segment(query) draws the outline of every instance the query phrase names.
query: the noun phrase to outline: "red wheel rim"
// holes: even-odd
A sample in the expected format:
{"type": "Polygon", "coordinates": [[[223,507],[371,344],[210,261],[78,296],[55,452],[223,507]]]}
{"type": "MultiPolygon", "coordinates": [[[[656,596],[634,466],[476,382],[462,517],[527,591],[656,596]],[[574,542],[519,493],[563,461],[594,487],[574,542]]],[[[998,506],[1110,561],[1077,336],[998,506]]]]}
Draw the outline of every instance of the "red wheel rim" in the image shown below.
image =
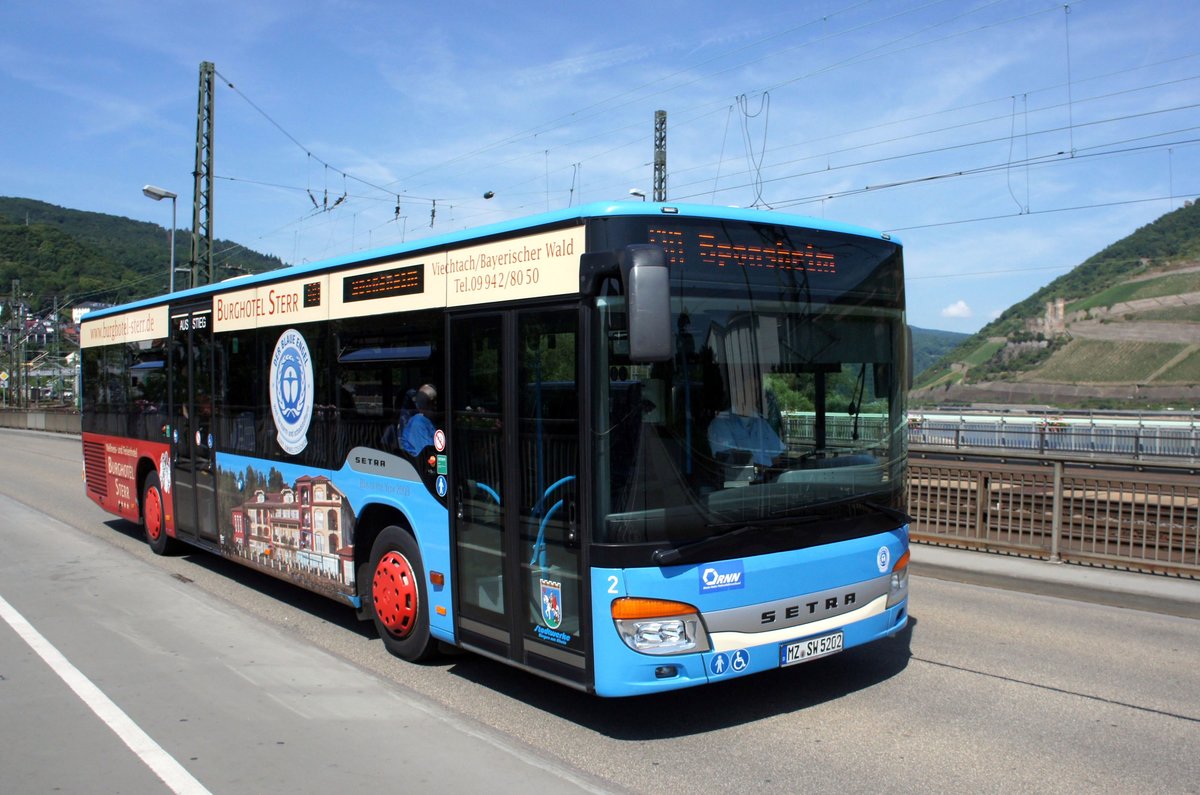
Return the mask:
{"type": "Polygon", "coordinates": [[[416,577],[413,568],[407,558],[397,551],[389,551],[382,558],[374,573],[372,591],[375,612],[380,622],[394,637],[405,638],[411,633],[416,622],[418,607],[418,593],[416,577]]]}
{"type": "Polygon", "coordinates": [[[163,514],[161,497],[157,489],[152,488],[147,491],[144,509],[144,521],[147,534],[150,540],[157,541],[163,532],[162,521],[163,514]]]}

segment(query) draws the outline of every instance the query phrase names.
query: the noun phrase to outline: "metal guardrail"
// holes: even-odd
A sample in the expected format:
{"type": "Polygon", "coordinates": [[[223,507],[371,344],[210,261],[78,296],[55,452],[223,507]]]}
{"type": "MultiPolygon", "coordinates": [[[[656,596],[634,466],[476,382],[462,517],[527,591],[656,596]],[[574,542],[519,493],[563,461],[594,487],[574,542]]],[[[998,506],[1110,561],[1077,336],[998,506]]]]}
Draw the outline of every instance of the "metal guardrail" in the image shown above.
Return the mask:
{"type": "MultiPolygon", "coordinates": [[[[1143,473],[1132,470],[1101,473],[1070,465],[1128,466],[1131,457],[1116,450],[1106,457],[1090,447],[1077,456],[1041,443],[1042,434],[1003,437],[1016,443],[1008,446],[966,445],[962,436],[948,443],[931,443],[910,429],[911,449],[908,490],[914,540],[1200,578],[1200,479],[1188,473],[1197,455],[1179,455],[1174,462],[1158,461],[1159,473],[1143,473]],[[935,455],[953,452],[962,460],[946,462],[922,459],[920,455],[935,455]],[[992,460],[972,457],[968,450],[974,446],[976,456],[991,454],[992,460]],[[996,451],[1003,451],[1004,461],[996,461],[996,451]]],[[[0,411],[0,427],[79,434],[79,414],[52,412],[0,411]]]]}
{"type": "MultiPolygon", "coordinates": [[[[1155,460],[1175,460],[1200,463],[1200,422],[1155,423],[1130,421],[1108,424],[1101,418],[1084,421],[1072,420],[1067,424],[1027,419],[1013,421],[1000,417],[991,421],[968,418],[949,419],[912,416],[908,428],[910,446],[934,448],[947,451],[996,450],[1034,453],[1052,457],[1056,455],[1118,458],[1138,461],[1155,460]]],[[[48,410],[0,410],[0,427],[80,433],[79,412],[48,410]]],[[[888,433],[885,419],[867,414],[858,420],[845,415],[832,415],[827,420],[826,439],[833,444],[882,440],[888,433]]],[[[784,437],[790,439],[811,439],[814,429],[811,414],[796,413],[783,415],[784,437]]]]}
{"type": "Polygon", "coordinates": [[[965,417],[954,419],[911,416],[909,420],[909,444],[943,448],[950,450],[974,449],[1034,451],[1043,454],[1054,454],[1121,457],[1135,460],[1168,459],[1200,461],[1200,424],[1194,422],[1147,422],[1098,418],[1086,420],[1043,420],[1036,418],[1025,418],[1015,421],[1000,417],[993,419],[965,417]]]}
{"type": "Polygon", "coordinates": [[[1056,456],[1050,467],[982,460],[943,462],[913,458],[909,466],[909,508],[915,519],[910,529],[915,540],[1046,558],[1200,578],[1200,480],[1184,472],[1141,473],[1130,471],[1103,473],[1088,469],[1068,468],[1069,460],[1056,456]]]}

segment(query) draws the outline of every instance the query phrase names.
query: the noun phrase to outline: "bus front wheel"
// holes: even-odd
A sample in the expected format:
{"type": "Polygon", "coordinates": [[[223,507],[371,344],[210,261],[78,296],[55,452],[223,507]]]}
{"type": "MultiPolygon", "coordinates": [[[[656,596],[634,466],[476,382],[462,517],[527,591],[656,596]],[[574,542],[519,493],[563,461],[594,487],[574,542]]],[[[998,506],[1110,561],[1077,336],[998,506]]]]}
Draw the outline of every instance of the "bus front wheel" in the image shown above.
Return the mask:
{"type": "Polygon", "coordinates": [[[437,643],[430,635],[427,608],[427,593],[419,550],[414,538],[402,528],[390,525],[380,533],[373,546],[367,574],[370,579],[366,586],[365,598],[370,601],[370,613],[377,629],[388,651],[410,662],[418,662],[430,659],[436,653],[437,643]]]}
{"type": "Polygon", "coordinates": [[[147,542],[153,552],[159,555],[169,555],[174,549],[174,539],[168,535],[165,524],[165,512],[163,495],[157,474],[151,473],[144,482],[142,497],[142,513],[143,525],[147,542]]]}

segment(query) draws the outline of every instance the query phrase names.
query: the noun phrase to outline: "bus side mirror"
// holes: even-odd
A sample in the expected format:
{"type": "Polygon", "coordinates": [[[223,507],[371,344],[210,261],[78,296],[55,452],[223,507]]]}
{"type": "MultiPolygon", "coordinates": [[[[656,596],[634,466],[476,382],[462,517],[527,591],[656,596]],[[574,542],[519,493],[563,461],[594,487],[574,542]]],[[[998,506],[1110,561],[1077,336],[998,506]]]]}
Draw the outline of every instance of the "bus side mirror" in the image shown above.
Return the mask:
{"type": "Polygon", "coordinates": [[[671,320],[669,270],[664,251],[660,246],[645,244],[630,244],[620,252],[619,263],[624,284],[627,302],[630,362],[639,363],[667,361],[673,357],[675,346],[671,320]]]}

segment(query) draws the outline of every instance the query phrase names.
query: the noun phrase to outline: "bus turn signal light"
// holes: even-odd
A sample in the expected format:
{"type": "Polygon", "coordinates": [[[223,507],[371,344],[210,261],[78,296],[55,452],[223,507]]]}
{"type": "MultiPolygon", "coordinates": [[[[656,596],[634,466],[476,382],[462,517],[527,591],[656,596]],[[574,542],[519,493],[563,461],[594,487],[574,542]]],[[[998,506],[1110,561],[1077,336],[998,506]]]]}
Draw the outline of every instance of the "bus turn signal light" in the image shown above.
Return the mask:
{"type": "Polygon", "coordinates": [[[906,550],[898,559],[892,570],[891,574],[887,604],[888,609],[906,600],[908,593],[908,567],[910,559],[910,551],[906,550]]]}
{"type": "Polygon", "coordinates": [[[613,601],[611,607],[612,617],[617,620],[631,620],[651,618],[661,618],[697,614],[697,608],[689,604],[667,600],[630,597],[623,597],[613,601]]]}

